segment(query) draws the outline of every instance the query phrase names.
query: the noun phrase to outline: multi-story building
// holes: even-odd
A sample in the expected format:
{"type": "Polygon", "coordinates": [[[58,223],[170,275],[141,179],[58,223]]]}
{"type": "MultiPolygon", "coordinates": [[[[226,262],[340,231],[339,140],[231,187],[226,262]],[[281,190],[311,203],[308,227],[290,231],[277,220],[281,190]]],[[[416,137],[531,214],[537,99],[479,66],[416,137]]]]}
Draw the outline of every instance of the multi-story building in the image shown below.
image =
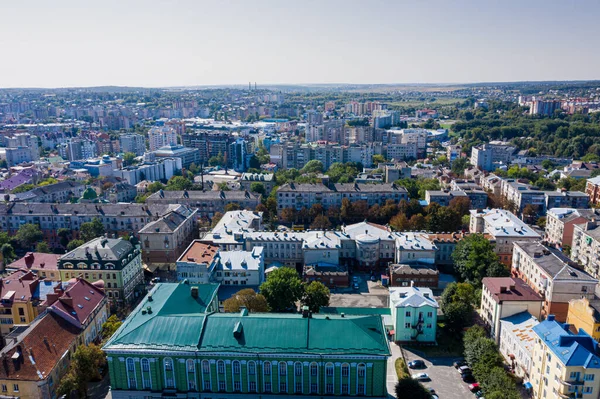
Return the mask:
{"type": "Polygon", "coordinates": [[[500,209],[488,209],[478,210],[471,210],[470,224],[469,231],[472,233],[481,233],[488,234],[490,239],[494,240],[496,244],[493,249],[499,257],[501,262],[507,265],[511,265],[511,259],[513,251],[513,243],[520,241],[537,241],[541,239],[541,236],[513,214],[508,211],[500,209]]]}
{"type": "Polygon", "coordinates": [[[138,194],[137,189],[134,185],[129,184],[125,182],[119,182],[114,184],[109,188],[103,192],[103,197],[111,203],[132,202],[138,194]]]}
{"type": "Polygon", "coordinates": [[[10,167],[24,163],[31,162],[35,160],[32,156],[31,148],[27,147],[12,147],[8,148],[0,148],[0,159],[6,160],[7,167],[10,167]]]}
{"type": "Polygon", "coordinates": [[[177,146],[177,133],[173,127],[167,126],[154,126],[148,131],[149,145],[149,151],[155,151],[162,147],[167,146],[177,146]]]}
{"type": "Polygon", "coordinates": [[[532,395],[534,399],[556,398],[597,397],[600,391],[600,357],[596,354],[597,342],[581,329],[577,334],[571,333],[569,325],[558,322],[552,314],[546,320],[533,327],[536,337],[532,355],[531,377],[532,395]]]}
{"type": "Polygon", "coordinates": [[[86,188],[82,183],[74,181],[64,181],[35,188],[26,192],[19,196],[19,200],[38,203],[64,203],[69,202],[70,199],[75,198],[80,198],[86,188]]]}
{"type": "Polygon", "coordinates": [[[125,153],[130,152],[135,154],[139,156],[143,155],[146,150],[145,137],[141,135],[137,134],[124,134],[119,136],[120,146],[121,151],[125,153]]]}
{"type": "Polygon", "coordinates": [[[257,173],[243,173],[240,180],[240,185],[242,190],[251,191],[251,187],[253,183],[258,183],[262,184],[265,189],[266,196],[270,193],[275,185],[275,181],[274,177],[275,175],[271,173],[267,174],[257,173]]]}
{"type": "Polygon", "coordinates": [[[449,162],[452,162],[461,157],[462,153],[462,146],[458,144],[454,145],[448,145],[446,148],[447,154],[447,158],[449,162]]]}
{"type": "Polygon", "coordinates": [[[131,398],[159,398],[168,393],[180,396],[197,395],[204,397],[244,398],[249,396],[274,397],[281,395],[294,398],[312,395],[386,397],[386,360],[390,353],[381,316],[325,315],[311,314],[307,311],[302,314],[249,314],[245,309],[238,313],[218,313],[217,285],[193,285],[183,282],[179,284],[157,284],[103,348],[106,353],[110,375],[112,396],[116,399],[131,398]],[[283,330],[294,334],[280,334],[283,330]]]}
{"type": "Polygon", "coordinates": [[[152,182],[156,181],[167,180],[174,176],[177,171],[183,169],[182,158],[164,158],[157,161],[147,162],[138,165],[130,166],[112,171],[114,176],[120,178],[130,184],[135,185],[142,181],[148,181],[152,182]]]}
{"type": "Polygon", "coordinates": [[[397,202],[408,199],[408,194],[405,188],[398,186],[394,183],[371,184],[351,183],[339,183],[330,188],[322,184],[305,184],[289,183],[281,186],[277,189],[278,209],[279,214],[285,208],[292,208],[298,210],[304,208],[308,208],[317,203],[321,204],[326,209],[333,206],[341,207],[343,198],[352,201],[366,201],[369,207],[375,204],[382,204],[389,200],[397,202]]]}
{"type": "Polygon", "coordinates": [[[211,157],[220,155],[229,159],[229,146],[235,137],[230,132],[224,131],[197,130],[196,132],[182,134],[182,145],[189,148],[199,148],[201,163],[206,164],[211,157]]]}
{"type": "Polygon", "coordinates": [[[561,100],[545,100],[538,98],[534,96],[532,99],[530,108],[529,113],[531,115],[537,115],[554,116],[554,112],[561,109],[561,100]]]}
{"type": "Polygon", "coordinates": [[[570,300],[569,303],[568,313],[566,322],[574,327],[578,332],[581,328],[588,334],[593,337],[596,341],[600,341],[600,300],[596,299],[579,298],[570,300]]]}
{"type": "MultiPolygon", "coordinates": [[[[436,203],[442,206],[448,206],[454,198],[464,198],[468,199],[467,194],[462,191],[453,191],[431,190],[426,190],[425,201],[429,204],[436,203]]],[[[470,209],[482,209],[480,208],[474,207],[470,205],[470,209]]],[[[487,199],[487,195],[485,192],[482,194],[485,194],[487,199]]]]}
{"type": "Polygon", "coordinates": [[[584,267],[585,271],[598,279],[600,276],[600,228],[595,220],[581,224],[574,225],[573,232],[573,236],[571,254],[572,259],[584,267]]]}
{"type": "Polygon", "coordinates": [[[146,202],[148,205],[159,204],[179,204],[198,209],[198,216],[212,218],[217,212],[224,213],[226,204],[236,203],[245,209],[255,209],[261,202],[261,196],[247,191],[168,191],[160,190],[147,198],[146,202]]]}
{"type": "MultiPolygon", "coordinates": [[[[34,135],[27,133],[18,133],[11,136],[5,138],[6,147],[11,148],[25,148],[29,149],[30,153],[30,157],[32,161],[39,160],[39,144],[38,137],[34,135]]],[[[11,166],[11,164],[8,165],[11,166]]]]}
{"type": "Polygon", "coordinates": [[[547,211],[546,220],[545,234],[544,238],[549,244],[560,248],[566,245],[571,247],[572,245],[574,226],[578,224],[583,224],[594,219],[600,220],[600,210],[594,209],[553,208],[551,208],[547,211]]]}
{"type": "Polygon", "coordinates": [[[434,268],[430,265],[412,264],[390,264],[388,268],[389,284],[393,287],[408,287],[412,284],[416,287],[422,287],[437,288],[439,283],[439,271],[434,268]]]}
{"type": "Polygon", "coordinates": [[[87,280],[102,280],[106,283],[104,288],[111,305],[122,306],[132,301],[141,292],[139,287],[143,282],[143,272],[140,251],[127,240],[101,237],[92,240],[67,253],[60,258],[58,266],[63,281],[82,276],[87,280]]]}
{"type": "Polygon", "coordinates": [[[530,379],[531,371],[533,348],[536,338],[533,328],[539,324],[538,319],[530,314],[526,311],[503,318],[500,321],[499,342],[498,347],[500,352],[504,358],[506,363],[510,365],[512,372],[516,375],[525,379],[530,379]]]}
{"type": "Polygon", "coordinates": [[[139,232],[139,239],[141,244],[143,260],[147,263],[175,263],[176,261],[191,242],[196,233],[197,209],[193,209],[183,205],[175,205],[165,214],[144,226],[139,232]]]}
{"type": "Polygon", "coordinates": [[[244,249],[245,241],[244,234],[250,232],[262,230],[262,212],[240,210],[226,212],[223,216],[217,223],[213,229],[200,237],[200,241],[217,245],[225,251],[240,250],[244,249]]]}
{"type": "Polygon", "coordinates": [[[483,283],[480,310],[480,314],[490,332],[490,336],[499,343],[501,333],[500,329],[501,319],[503,319],[523,312],[527,312],[536,318],[540,318],[541,314],[543,298],[537,292],[531,288],[521,279],[508,277],[485,277],[482,282],[483,283]]]}
{"type": "Polygon", "coordinates": [[[522,183],[513,179],[504,179],[501,183],[501,196],[509,203],[514,204],[515,210],[518,214],[522,213],[524,209],[527,205],[531,205],[540,214],[544,214],[546,210],[546,192],[538,190],[534,187],[528,184],[522,183]]]}
{"type": "Polygon", "coordinates": [[[438,303],[434,298],[431,289],[411,286],[409,287],[403,287],[391,288],[389,293],[390,297],[389,301],[394,331],[393,340],[397,342],[427,342],[432,343],[436,341],[438,303]]]}
{"type": "Polygon", "coordinates": [[[512,260],[512,273],[524,281],[545,299],[542,308],[542,318],[550,314],[555,315],[557,320],[566,321],[570,299],[583,297],[593,299],[595,290],[598,280],[582,270],[576,268],[574,263],[557,250],[548,248],[539,242],[529,242],[523,241],[514,243],[514,252],[512,260]]]}
{"type": "Polygon", "coordinates": [[[44,236],[43,240],[51,246],[56,247],[60,245],[60,238],[57,233],[59,229],[64,228],[71,230],[71,239],[79,238],[80,224],[97,219],[102,223],[107,234],[123,236],[128,235],[143,228],[146,224],[158,218],[178,206],[165,203],[150,205],[133,203],[129,204],[118,204],[68,203],[60,204],[38,203],[24,203],[16,203],[0,204],[0,225],[2,229],[12,235],[16,234],[21,225],[29,223],[39,226],[44,236]]]}
{"type": "Polygon", "coordinates": [[[71,139],[57,146],[58,151],[60,156],[64,159],[68,159],[69,161],[82,160],[93,158],[97,157],[97,148],[96,143],[90,140],[84,140],[77,138],[75,139],[71,139]]]}
{"type": "Polygon", "coordinates": [[[46,295],[52,292],[56,282],[42,280],[31,271],[19,270],[1,279],[0,292],[1,297],[0,306],[0,331],[3,335],[8,333],[14,325],[30,324],[43,310],[42,304],[46,299],[46,295]]]}
{"type": "Polygon", "coordinates": [[[47,281],[61,282],[60,275],[58,268],[58,259],[62,255],[33,252],[28,252],[25,256],[13,262],[6,267],[7,270],[13,272],[20,270],[32,271],[39,277],[47,281]]]}
{"type": "Polygon", "coordinates": [[[494,141],[478,146],[474,146],[472,149],[470,163],[481,170],[488,171],[493,171],[499,164],[508,165],[512,159],[516,148],[504,142],[494,141]]]}
{"type": "Polygon", "coordinates": [[[189,168],[192,163],[196,165],[200,165],[201,161],[199,149],[195,148],[190,148],[184,147],[180,145],[166,145],[168,146],[163,146],[151,152],[152,155],[158,160],[167,158],[168,159],[172,159],[177,158],[181,159],[181,164],[183,168],[189,168]]]}
{"type": "Polygon", "coordinates": [[[593,178],[587,179],[586,186],[586,193],[589,197],[591,203],[596,206],[600,206],[600,176],[598,176],[593,178]]]}
{"type": "Polygon", "coordinates": [[[545,209],[558,208],[572,208],[579,209],[589,208],[590,204],[590,198],[588,194],[582,192],[576,191],[558,191],[554,192],[545,192],[545,209]]]}

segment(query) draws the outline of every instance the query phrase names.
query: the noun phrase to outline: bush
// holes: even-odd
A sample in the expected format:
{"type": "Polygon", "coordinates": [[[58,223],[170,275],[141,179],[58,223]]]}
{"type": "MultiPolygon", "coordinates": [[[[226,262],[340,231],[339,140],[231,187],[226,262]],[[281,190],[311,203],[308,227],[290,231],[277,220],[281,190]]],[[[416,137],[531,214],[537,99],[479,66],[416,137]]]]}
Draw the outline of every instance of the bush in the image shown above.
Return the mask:
{"type": "Polygon", "coordinates": [[[395,366],[396,372],[398,379],[402,379],[410,376],[409,371],[409,370],[406,363],[403,358],[397,358],[395,362],[395,366]]]}

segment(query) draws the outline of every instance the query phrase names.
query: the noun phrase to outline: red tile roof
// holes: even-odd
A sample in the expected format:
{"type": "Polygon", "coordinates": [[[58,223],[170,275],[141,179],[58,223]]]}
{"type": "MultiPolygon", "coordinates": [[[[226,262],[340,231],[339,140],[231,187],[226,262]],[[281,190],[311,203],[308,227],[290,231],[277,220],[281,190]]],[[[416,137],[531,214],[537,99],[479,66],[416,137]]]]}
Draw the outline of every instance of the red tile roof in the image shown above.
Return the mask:
{"type": "Polygon", "coordinates": [[[21,302],[25,303],[31,301],[35,294],[39,283],[39,278],[33,273],[31,271],[19,270],[0,280],[0,300],[1,298],[0,307],[12,307],[13,302],[21,302]]]}
{"type": "Polygon", "coordinates": [[[55,314],[48,313],[35,322],[17,338],[17,342],[8,342],[6,347],[1,351],[0,368],[0,379],[36,381],[45,379],[51,372],[63,355],[71,346],[77,338],[81,330],[55,314]]]}
{"type": "Polygon", "coordinates": [[[518,278],[506,277],[487,277],[482,280],[483,286],[489,290],[496,302],[509,301],[543,301],[542,297],[531,288],[522,280],[518,278]]]}
{"type": "Polygon", "coordinates": [[[55,293],[47,295],[47,299],[45,305],[65,319],[77,326],[86,326],[89,318],[99,306],[105,306],[105,295],[104,291],[93,284],[81,278],[77,278],[69,281],[70,285],[64,291],[59,288],[55,289],[55,293]]]}
{"type": "Polygon", "coordinates": [[[40,269],[58,271],[58,260],[61,255],[33,252],[28,253],[22,258],[8,265],[8,268],[14,269],[37,270],[42,270],[40,269]]]}

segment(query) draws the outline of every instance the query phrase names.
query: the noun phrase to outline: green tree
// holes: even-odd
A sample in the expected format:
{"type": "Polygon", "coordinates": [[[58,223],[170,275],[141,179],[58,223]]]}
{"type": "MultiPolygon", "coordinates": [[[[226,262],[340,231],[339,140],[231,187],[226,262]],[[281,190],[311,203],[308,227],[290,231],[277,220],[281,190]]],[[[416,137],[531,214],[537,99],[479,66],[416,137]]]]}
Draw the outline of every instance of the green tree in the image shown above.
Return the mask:
{"type": "Polygon", "coordinates": [[[318,160],[309,160],[311,161],[307,162],[300,172],[304,174],[311,173],[323,173],[324,171],[324,166],[322,162],[318,160]]]}
{"type": "Polygon", "coordinates": [[[470,166],[469,160],[466,158],[456,158],[452,163],[451,169],[453,173],[459,176],[463,176],[464,175],[464,171],[470,166]]]}
{"type": "Polygon", "coordinates": [[[383,155],[379,154],[376,154],[372,156],[372,164],[376,166],[377,165],[381,163],[385,163],[386,161],[385,157],[383,155]]]}
{"type": "Polygon", "coordinates": [[[61,380],[58,390],[62,393],[70,393],[75,386],[80,397],[88,397],[88,383],[93,380],[99,380],[101,376],[98,370],[106,364],[106,357],[101,348],[93,344],[89,345],[80,345],[72,356],[71,363],[67,374],[67,378],[61,380]]]}
{"type": "Polygon", "coordinates": [[[270,309],[275,312],[280,312],[293,310],[297,309],[295,303],[301,299],[303,293],[302,282],[296,270],[288,267],[281,267],[269,274],[266,281],[261,284],[260,288],[260,292],[266,299],[270,309]]]}
{"type": "Polygon", "coordinates": [[[477,286],[481,286],[481,280],[485,277],[493,277],[508,276],[508,271],[499,261],[498,257],[494,252],[492,244],[481,234],[471,234],[460,241],[453,252],[452,257],[454,261],[455,268],[462,280],[469,282],[477,286]]]}
{"type": "Polygon", "coordinates": [[[13,189],[11,192],[13,194],[21,193],[29,191],[35,188],[36,187],[32,184],[22,184],[13,189]]]}
{"type": "Polygon", "coordinates": [[[193,182],[186,178],[182,176],[174,176],[169,179],[169,180],[166,185],[165,190],[170,191],[179,191],[188,190],[192,188],[193,182]]]}
{"type": "Polygon", "coordinates": [[[60,228],[57,232],[57,236],[59,237],[61,246],[65,248],[68,244],[70,240],[71,234],[71,230],[67,228],[60,228]]]}
{"type": "Polygon", "coordinates": [[[420,382],[414,379],[410,376],[400,379],[396,384],[395,389],[396,399],[431,399],[432,395],[420,382]]]}
{"type": "Polygon", "coordinates": [[[302,305],[307,306],[311,312],[318,313],[321,307],[329,306],[330,296],[330,290],[322,283],[317,281],[313,281],[304,286],[304,292],[302,296],[302,305]]]}
{"type": "Polygon", "coordinates": [[[263,195],[267,194],[266,193],[265,185],[259,182],[252,182],[250,186],[250,191],[253,192],[263,195]]]}
{"type": "Polygon", "coordinates": [[[124,166],[129,166],[134,164],[136,156],[136,154],[131,152],[126,152],[123,156],[123,162],[124,166]]]}
{"type": "Polygon", "coordinates": [[[71,240],[66,247],[67,251],[71,251],[85,244],[85,241],[78,239],[74,239],[76,240],[71,240]]]}
{"type": "Polygon", "coordinates": [[[235,202],[231,202],[227,204],[226,204],[224,208],[224,211],[227,212],[231,211],[242,210],[242,209],[241,205],[235,202]]]}
{"type": "Polygon", "coordinates": [[[242,307],[244,307],[250,312],[268,312],[268,306],[266,298],[261,294],[256,293],[253,289],[247,288],[239,291],[227,300],[225,300],[223,304],[225,312],[232,312],[234,313],[239,312],[242,307]]]}
{"type": "Polygon", "coordinates": [[[210,166],[217,166],[224,167],[225,165],[225,160],[223,154],[219,152],[217,156],[212,156],[214,157],[209,158],[208,162],[210,166]]]}
{"type": "Polygon", "coordinates": [[[14,249],[12,245],[8,243],[5,243],[0,246],[0,253],[1,253],[4,266],[8,265],[10,263],[15,260],[16,256],[14,249]]]}
{"type": "Polygon", "coordinates": [[[555,163],[552,161],[548,159],[546,159],[541,162],[541,166],[546,170],[548,171],[552,170],[555,166],[555,163]]]}
{"type": "Polygon", "coordinates": [[[104,341],[108,340],[108,339],[114,335],[114,334],[122,324],[122,321],[115,315],[111,315],[102,325],[101,335],[104,341]]]}
{"type": "Polygon", "coordinates": [[[215,213],[211,221],[211,228],[215,228],[218,223],[224,215],[220,212],[215,212],[215,213]]]}
{"type": "Polygon", "coordinates": [[[332,228],[332,224],[327,216],[320,214],[315,217],[310,225],[311,230],[312,229],[323,230],[327,230],[332,228]]]}
{"type": "Polygon", "coordinates": [[[45,242],[43,241],[41,241],[37,243],[36,247],[35,252],[42,253],[52,253],[50,246],[45,242]]]}
{"type": "Polygon", "coordinates": [[[153,193],[157,192],[162,189],[164,190],[166,188],[165,185],[158,181],[154,181],[156,182],[150,183],[147,187],[147,192],[149,193],[153,193]]]}
{"type": "Polygon", "coordinates": [[[38,225],[36,224],[27,223],[20,226],[15,236],[16,240],[22,248],[27,250],[32,248],[34,244],[42,240],[43,238],[43,234],[38,225]]]}
{"type": "Polygon", "coordinates": [[[91,222],[86,222],[81,224],[80,229],[80,238],[85,242],[89,241],[102,236],[105,234],[105,228],[101,221],[97,218],[93,218],[91,222]]]}

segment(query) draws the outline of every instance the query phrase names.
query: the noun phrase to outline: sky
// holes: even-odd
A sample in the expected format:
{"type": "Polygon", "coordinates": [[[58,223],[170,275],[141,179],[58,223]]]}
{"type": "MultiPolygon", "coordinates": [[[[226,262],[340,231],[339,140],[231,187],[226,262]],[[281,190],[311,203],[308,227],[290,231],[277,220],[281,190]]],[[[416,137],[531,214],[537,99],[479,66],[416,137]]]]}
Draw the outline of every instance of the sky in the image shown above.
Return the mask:
{"type": "Polygon", "coordinates": [[[600,23],[600,0],[325,0],[183,0],[179,1],[133,0],[17,0],[0,2],[0,87],[73,87],[110,85],[154,87],[259,83],[266,84],[338,83],[365,84],[388,83],[457,83],[538,80],[581,80],[600,79],[600,23]]]}

